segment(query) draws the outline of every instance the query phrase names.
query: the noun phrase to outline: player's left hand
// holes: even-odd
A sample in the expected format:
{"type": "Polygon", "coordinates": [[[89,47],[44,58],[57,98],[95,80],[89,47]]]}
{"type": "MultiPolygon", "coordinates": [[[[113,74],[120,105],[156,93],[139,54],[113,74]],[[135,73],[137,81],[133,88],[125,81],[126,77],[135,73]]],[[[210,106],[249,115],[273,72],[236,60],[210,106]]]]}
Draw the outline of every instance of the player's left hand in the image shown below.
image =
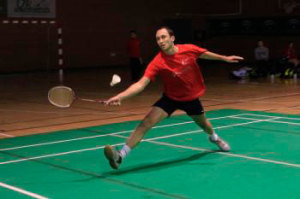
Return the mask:
{"type": "Polygon", "coordinates": [[[239,56],[233,55],[231,56],[227,56],[225,61],[229,63],[238,63],[240,61],[244,60],[244,58],[239,56]]]}

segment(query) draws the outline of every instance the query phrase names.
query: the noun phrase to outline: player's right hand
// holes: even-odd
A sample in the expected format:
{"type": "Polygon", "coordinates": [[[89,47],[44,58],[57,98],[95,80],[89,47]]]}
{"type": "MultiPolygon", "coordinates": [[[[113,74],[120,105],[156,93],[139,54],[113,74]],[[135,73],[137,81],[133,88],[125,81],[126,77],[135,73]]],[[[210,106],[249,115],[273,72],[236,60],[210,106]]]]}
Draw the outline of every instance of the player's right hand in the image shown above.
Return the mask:
{"type": "Polygon", "coordinates": [[[104,102],[105,105],[114,106],[120,106],[121,105],[121,101],[120,97],[116,96],[113,97],[105,101],[104,102]]]}

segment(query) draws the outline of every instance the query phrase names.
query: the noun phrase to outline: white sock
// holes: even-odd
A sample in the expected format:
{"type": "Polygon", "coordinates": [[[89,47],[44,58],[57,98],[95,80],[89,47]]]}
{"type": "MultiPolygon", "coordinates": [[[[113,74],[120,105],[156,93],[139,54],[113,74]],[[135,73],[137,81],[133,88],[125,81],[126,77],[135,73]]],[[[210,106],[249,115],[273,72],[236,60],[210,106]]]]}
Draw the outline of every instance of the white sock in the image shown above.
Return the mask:
{"type": "Polygon", "coordinates": [[[130,153],[131,149],[130,147],[125,144],[121,150],[120,152],[121,156],[123,159],[130,153]]]}
{"type": "Polygon", "coordinates": [[[219,137],[218,136],[214,131],[213,134],[210,135],[211,139],[214,141],[218,140],[219,137]]]}

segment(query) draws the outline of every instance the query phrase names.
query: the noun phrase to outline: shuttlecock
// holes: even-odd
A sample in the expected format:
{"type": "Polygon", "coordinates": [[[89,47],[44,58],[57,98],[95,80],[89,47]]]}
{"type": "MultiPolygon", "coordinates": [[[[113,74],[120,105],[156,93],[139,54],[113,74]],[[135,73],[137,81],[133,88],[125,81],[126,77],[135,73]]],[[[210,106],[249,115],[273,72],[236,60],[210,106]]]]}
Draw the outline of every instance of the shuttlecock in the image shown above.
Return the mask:
{"type": "Polygon", "coordinates": [[[110,85],[111,87],[116,85],[117,84],[121,82],[121,79],[119,75],[115,74],[114,74],[111,81],[110,85]]]}

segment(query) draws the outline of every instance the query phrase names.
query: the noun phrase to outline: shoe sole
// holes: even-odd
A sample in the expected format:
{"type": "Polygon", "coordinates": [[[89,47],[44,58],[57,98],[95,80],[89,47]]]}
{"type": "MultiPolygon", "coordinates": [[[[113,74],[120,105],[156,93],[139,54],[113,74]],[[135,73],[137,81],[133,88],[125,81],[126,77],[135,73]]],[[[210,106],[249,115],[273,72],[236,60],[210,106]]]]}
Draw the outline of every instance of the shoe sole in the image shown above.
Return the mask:
{"type": "Polygon", "coordinates": [[[113,169],[118,169],[118,167],[115,163],[114,159],[113,158],[114,152],[113,154],[113,149],[110,145],[106,145],[104,149],[104,154],[108,161],[109,161],[110,165],[113,169]]]}

